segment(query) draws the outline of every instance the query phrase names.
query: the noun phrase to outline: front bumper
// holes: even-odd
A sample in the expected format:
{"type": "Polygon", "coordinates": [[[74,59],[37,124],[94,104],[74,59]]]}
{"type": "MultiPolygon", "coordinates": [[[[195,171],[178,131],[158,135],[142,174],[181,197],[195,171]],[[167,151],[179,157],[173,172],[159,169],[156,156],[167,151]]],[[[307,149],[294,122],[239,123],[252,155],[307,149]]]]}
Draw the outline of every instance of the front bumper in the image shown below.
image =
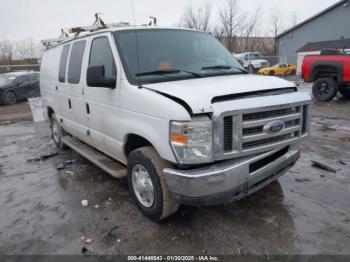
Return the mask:
{"type": "Polygon", "coordinates": [[[164,173],[168,186],[174,197],[180,204],[191,206],[203,206],[223,204],[227,204],[245,197],[252,194],[266,186],[288,171],[301,156],[297,145],[292,146],[270,152],[242,158],[224,161],[207,167],[190,170],[186,170],[164,169],[164,173]]]}

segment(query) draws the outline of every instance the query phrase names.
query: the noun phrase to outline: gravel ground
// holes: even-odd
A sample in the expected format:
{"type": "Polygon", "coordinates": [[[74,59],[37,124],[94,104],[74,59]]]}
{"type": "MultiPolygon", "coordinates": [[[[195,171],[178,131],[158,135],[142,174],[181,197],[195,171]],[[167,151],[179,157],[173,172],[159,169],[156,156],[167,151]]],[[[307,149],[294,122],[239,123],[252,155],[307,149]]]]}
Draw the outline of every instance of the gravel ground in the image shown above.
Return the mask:
{"type": "MultiPolygon", "coordinates": [[[[176,215],[160,223],[152,222],[140,213],[130,198],[124,181],[112,178],[101,170],[70,150],[65,150],[58,155],[45,161],[27,163],[27,159],[50,153],[56,152],[46,123],[35,124],[25,117],[31,116],[26,103],[0,109],[0,191],[0,254],[81,254],[84,246],[93,254],[188,254],[240,254],[269,254],[345,254],[350,255],[350,116],[350,101],[337,99],[329,103],[315,103],[313,108],[312,127],[312,135],[302,146],[302,157],[291,171],[263,190],[245,199],[229,205],[203,208],[190,208],[182,207],[176,215]],[[336,169],[336,174],[312,167],[312,159],[336,169]],[[60,171],[56,168],[63,160],[75,159],[77,163],[60,171]],[[84,244],[83,236],[93,239],[91,244],[84,244]],[[89,201],[88,207],[82,207],[81,202],[84,198],[89,201]]],[[[307,91],[309,86],[305,85],[300,88],[307,91]]]]}

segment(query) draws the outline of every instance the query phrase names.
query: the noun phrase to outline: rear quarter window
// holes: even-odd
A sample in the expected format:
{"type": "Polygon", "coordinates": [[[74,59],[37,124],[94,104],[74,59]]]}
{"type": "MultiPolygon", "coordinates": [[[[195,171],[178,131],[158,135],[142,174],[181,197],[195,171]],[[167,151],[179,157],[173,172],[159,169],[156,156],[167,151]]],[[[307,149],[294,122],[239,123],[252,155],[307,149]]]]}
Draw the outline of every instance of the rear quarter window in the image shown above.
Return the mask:
{"type": "Polygon", "coordinates": [[[59,69],[59,82],[65,82],[66,80],[66,71],[68,55],[69,55],[70,45],[65,45],[63,48],[61,55],[59,69]]]}
{"type": "Polygon", "coordinates": [[[80,81],[81,76],[82,62],[86,44],[86,43],[85,39],[84,41],[80,41],[73,44],[70,57],[69,64],[68,79],[68,83],[74,84],[78,84],[80,81]]]}

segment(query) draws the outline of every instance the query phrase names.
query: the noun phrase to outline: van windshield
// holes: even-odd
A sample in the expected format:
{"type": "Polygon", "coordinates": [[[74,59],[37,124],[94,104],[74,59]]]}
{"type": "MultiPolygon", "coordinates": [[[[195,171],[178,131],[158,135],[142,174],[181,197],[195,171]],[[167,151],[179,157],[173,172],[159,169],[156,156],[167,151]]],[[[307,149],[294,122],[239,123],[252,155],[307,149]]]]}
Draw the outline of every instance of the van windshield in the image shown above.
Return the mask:
{"type": "Polygon", "coordinates": [[[159,82],[172,81],[203,77],[208,77],[221,75],[242,74],[246,73],[239,63],[223,45],[208,33],[176,29],[140,29],[136,30],[128,30],[118,31],[114,33],[115,40],[121,57],[124,69],[131,84],[155,83],[159,82]]]}

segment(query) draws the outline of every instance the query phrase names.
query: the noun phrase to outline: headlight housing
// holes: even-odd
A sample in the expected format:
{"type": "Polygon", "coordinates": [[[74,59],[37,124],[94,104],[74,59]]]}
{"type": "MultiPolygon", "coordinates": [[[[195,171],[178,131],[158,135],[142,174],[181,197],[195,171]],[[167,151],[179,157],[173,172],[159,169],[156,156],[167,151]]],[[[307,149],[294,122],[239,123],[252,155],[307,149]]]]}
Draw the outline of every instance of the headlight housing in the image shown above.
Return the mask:
{"type": "Polygon", "coordinates": [[[197,119],[199,120],[187,121],[186,122],[172,121],[170,123],[170,143],[178,161],[182,164],[192,164],[207,163],[212,161],[212,121],[207,119],[197,119]]]}

